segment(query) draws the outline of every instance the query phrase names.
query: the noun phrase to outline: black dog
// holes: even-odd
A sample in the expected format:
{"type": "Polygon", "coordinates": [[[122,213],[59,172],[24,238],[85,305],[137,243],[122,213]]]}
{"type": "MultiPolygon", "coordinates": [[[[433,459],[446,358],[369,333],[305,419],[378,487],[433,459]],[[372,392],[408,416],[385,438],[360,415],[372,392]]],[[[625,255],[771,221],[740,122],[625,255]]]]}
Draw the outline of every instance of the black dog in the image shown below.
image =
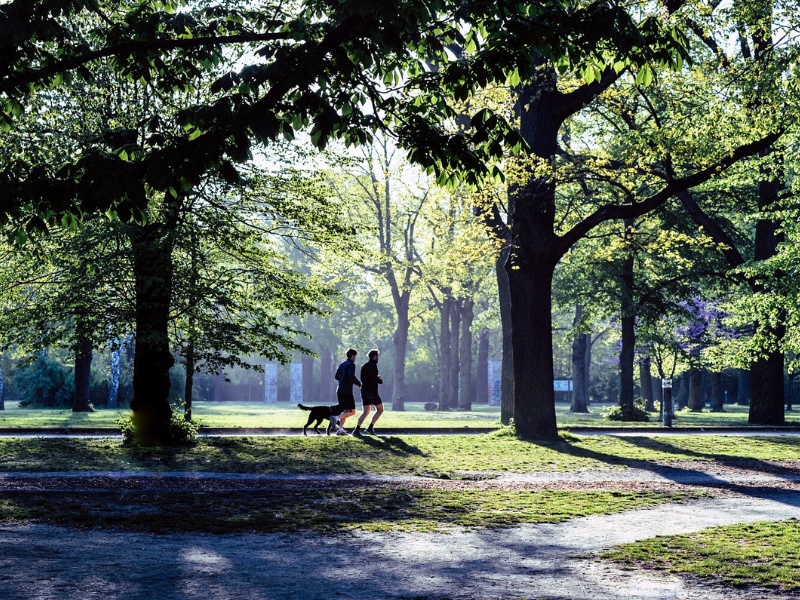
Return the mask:
{"type": "Polygon", "coordinates": [[[330,406],[320,406],[308,407],[301,404],[296,405],[301,409],[306,411],[310,411],[308,421],[303,428],[304,435],[307,435],[307,428],[315,421],[313,428],[317,434],[322,434],[317,427],[326,419],[331,419],[331,421],[326,428],[326,432],[329,436],[333,425],[334,427],[332,417],[338,416],[341,412],[338,405],[330,406]]]}

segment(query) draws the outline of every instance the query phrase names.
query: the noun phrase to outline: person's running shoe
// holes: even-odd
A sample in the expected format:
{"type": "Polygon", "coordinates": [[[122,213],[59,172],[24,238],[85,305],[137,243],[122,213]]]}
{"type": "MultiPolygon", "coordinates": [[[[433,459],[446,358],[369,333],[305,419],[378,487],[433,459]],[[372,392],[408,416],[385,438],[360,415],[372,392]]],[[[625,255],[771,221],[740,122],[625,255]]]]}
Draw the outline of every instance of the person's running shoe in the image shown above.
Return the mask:
{"type": "Polygon", "coordinates": [[[337,435],[348,435],[348,434],[344,428],[340,427],[337,431],[337,435]]]}
{"type": "Polygon", "coordinates": [[[369,435],[378,436],[378,435],[373,428],[371,426],[366,429],[365,433],[369,435]]]}
{"type": "Polygon", "coordinates": [[[359,437],[363,436],[364,432],[359,428],[361,427],[357,427],[353,430],[352,435],[355,436],[359,437]]]}

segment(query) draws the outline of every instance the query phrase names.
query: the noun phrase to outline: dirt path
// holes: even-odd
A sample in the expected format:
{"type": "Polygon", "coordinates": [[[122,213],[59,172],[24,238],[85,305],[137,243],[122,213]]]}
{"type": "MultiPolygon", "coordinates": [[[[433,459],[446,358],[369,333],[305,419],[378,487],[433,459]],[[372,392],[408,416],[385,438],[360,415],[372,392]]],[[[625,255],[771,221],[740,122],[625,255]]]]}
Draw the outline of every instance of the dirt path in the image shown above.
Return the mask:
{"type": "Polygon", "coordinates": [[[566,523],[448,534],[246,535],[157,535],[77,530],[38,525],[0,528],[0,597],[7,600],[136,599],[241,599],[278,600],[343,598],[356,600],[429,598],[476,599],[500,598],[563,599],[688,599],[722,600],[768,598],[773,599],[790,597],[758,590],[742,592],[699,585],[680,578],[638,571],[624,571],[584,556],[608,547],[646,537],[692,531],[716,525],[800,517],[800,492],[784,492],[771,498],[733,497],[570,521],[566,523]]]}
{"type": "Polygon", "coordinates": [[[714,489],[718,497],[685,505],[663,505],[658,508],[571,520],[565,523],[445,534],[262,534],[258,535],[152,534],[72,529],[37,524],[0,527],[0,597],[4,600],[88,600],[93,598],[134,600],[243,599],[263,600],[326,599],[531,599],[756,600],[794,597],[763,590],[740,591],[702,585],[692,580],[643,571],[625,571],[593,559],[601,550],[639,539],[698,530],[712,526],[756,521],[800,518],[799,477],[793,470],[776,465],[775,473],[719,465],[672,464],[662,469],[507,475],[488,481],[447,482],[420,478],[238,475],[214,473],[0,473],[0,489],[17,491],[58,490],[68,498],[71,491],[85,489],[242,490],[275,487],[381,485],[462,486],[477,488],[607,489],[685,487],[714,489]]]}

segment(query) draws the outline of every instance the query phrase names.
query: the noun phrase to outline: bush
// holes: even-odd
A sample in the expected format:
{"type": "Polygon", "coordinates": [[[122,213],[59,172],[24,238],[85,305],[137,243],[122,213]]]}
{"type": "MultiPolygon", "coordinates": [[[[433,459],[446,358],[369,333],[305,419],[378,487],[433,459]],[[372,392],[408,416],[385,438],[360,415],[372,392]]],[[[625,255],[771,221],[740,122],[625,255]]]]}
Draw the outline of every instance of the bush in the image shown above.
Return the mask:
{"type": "Polygon", "coordinates": [[[627,407],[617,406],[606,410],[604,418],[611,421],[638,422],[648,422],[650,419],[650,415],[645,409],[645,404],[643,399],[636,399],[633,407],[627,407]]]}
{"type": "Polygon", "coordinates": [[[10,377],[12,383],[21,407],[34,405],[52,407],[71,404],[74,383],[71,376],[71,369],[66,368],[53,358],[49,356],[40,356],[33,362],[19,366],[13,372],[13,379],[10,377]]]}
{"type": "MultiPolygon", "coordinates": [[[[163,445],[174,446],[193,446],[197,444],[198,438],[198,425],[193,422],[185,420],[182,409],[180,410],[174,410],[171,415],[168,439],[163,441],[163,445]]],[[[123,437],[123,445],[132,445],[137,444],[135,426],[133,419],[133,414],[132,412],[118,418],[116,422],[123,437]]]]}

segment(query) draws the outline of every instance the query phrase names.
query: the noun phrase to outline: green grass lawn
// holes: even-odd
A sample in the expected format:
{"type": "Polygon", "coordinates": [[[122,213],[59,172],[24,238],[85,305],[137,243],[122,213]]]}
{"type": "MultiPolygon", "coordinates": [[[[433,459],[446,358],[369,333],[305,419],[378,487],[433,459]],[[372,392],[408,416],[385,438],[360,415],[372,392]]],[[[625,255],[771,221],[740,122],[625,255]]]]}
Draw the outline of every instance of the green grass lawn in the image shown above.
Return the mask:
{"type": "MultiPolygon", "coordinates": [[[[262,427],[301,428],[308,416],[295,407],[284,404],[270,405],[259,403],[197,402],[193,410],[194,419],[202,425],[210,427],[262,427]]],[[[92,413],[74,413],[68,409],[41,409],[19,408],[11,403],[6,403],[6,410],[0,412],[0,428],[29,427],[51,427],[64,428],[87,427],[114,427],[117,417],[127,413],[127,409],[100,409],[92,413]]],[[[389,407],[379,423],[384,427],[410,428],[417,427],[499,427],[499,407],[478,405],[471,412],[455,411],[425,411],[422,403],[406,403],[407,411],[394,413],[389,407]]],[[[748,407],[727,405],[723,413],[679,411],[674,421],[675,427],[747,426],[748,407]]],[[[603,417],[608,405],[593,405],[588,414],[570,414],[568,404],[560,403],[556,405],[558,426],[616,426],[635,427],[659,425],[657,413],[653,415],[650,423],[624,423],[607,421],[603,417]]],[[[796,425],[800,424],[800,411],[786,413],[787,423],[796,425]]]]}
{"type": "Polygon", "coordinates": [[[674,536],[662,536],[652,539],[624,545],[604,554],[603,557],[634,567],[640,567],[670,571],[674,573],[689,574],[735,586],[756,585],[775,586],[785,590],[800,591],[800,523],[796,519],[783,522],[771,522],[717,527],[694,533],[674,536]]]}
{"type": "Polygon", "coordinates": [[[226,492],[103,492],[62,494],[52,493],[5,493],[6,498],[0,498],[0,523],[32,521],[57,525],[145,531],[157,533],[182,531],[215,533],[312,531],[329,532],[333,526],[337,533],[356,530],[375,531],[446,531],[454,527],[470,529],[508,527],[528,523],[554,523],[577,517],[649,507],[666,502],[682,502],[698,494],[589,491],[492,491],[425,489],[374,489],[361,487],[342,490],[333,489],[226,492]]]}
{"type": "Polygon", "coordinates": [[[449,478],[479,478],[503,472],[558,471],[634,467],[647,468],[653,464],[680,461],[747,461],[752,468],[758,468],[766,461],[796,460],[800,454],[800,439],[794,437],[770,438],[748,438],[721,436],[618,437],[566,435],[567,440],[559,443],[531,443],[500,432],[486,435],[442,436],[397,436],[376,438],[328,437],[243,437],[203,438],[197,446],[190,448],[149,448],[125,447],[117,439],[60,439],[0,438],[0,471],[137,470],[178,471],[210,471],[288,474],[366,473],[389,474],[409,474],[449,478]]]}

